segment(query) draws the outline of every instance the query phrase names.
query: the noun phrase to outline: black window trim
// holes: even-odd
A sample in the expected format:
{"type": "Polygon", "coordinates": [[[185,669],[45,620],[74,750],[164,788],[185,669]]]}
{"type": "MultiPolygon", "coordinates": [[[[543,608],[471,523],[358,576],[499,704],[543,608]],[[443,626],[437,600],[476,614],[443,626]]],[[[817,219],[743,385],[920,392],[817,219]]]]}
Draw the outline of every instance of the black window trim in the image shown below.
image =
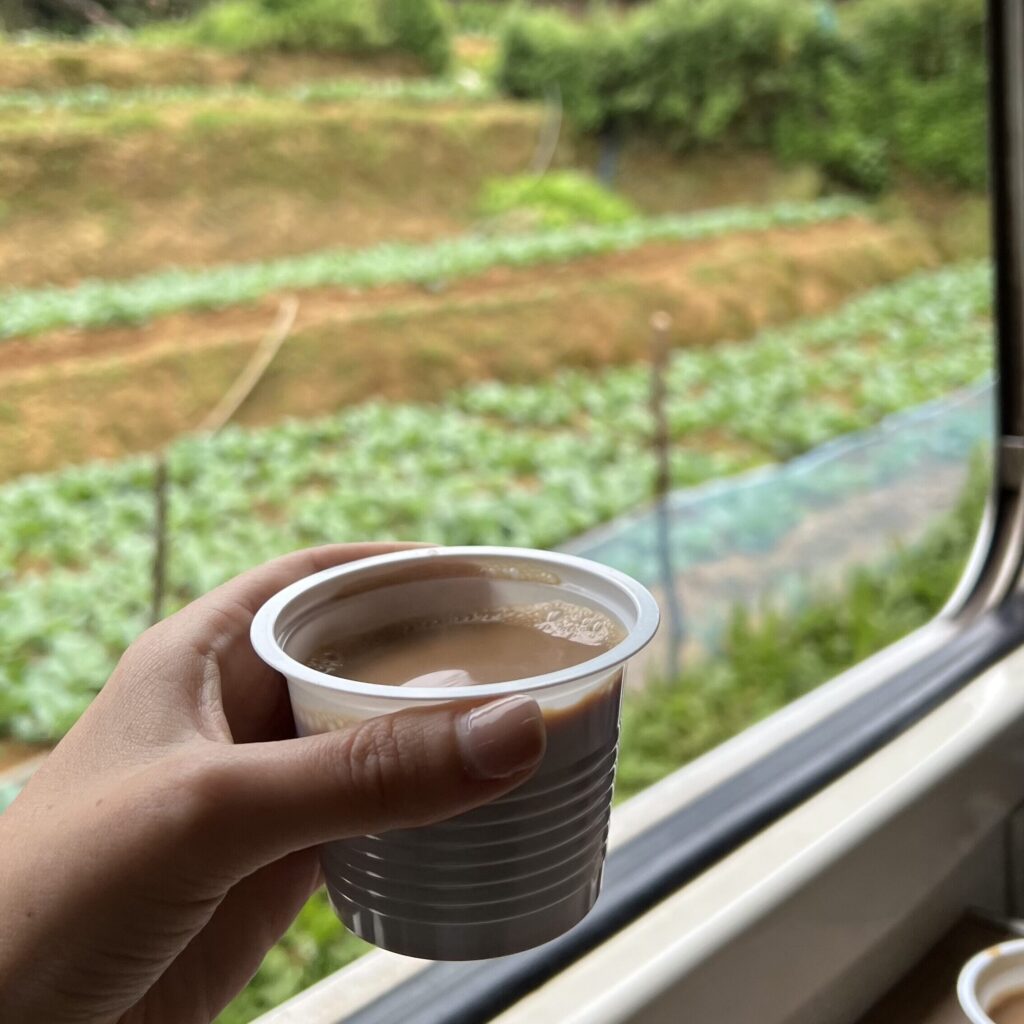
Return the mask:
{"type": "MultiPolygon", "coordinates": [[[[919,641],[933,634],[923,653],[820,721],[632,838],[609,855],[602,894],[590,915],[569,933],[535,950],[492,961],[433,964],[336,1024],[482,1024],[516,1003],[740,845],[894,739],[985,670],[1024,643],[1024,593],[1017,593],[1024,544],[1024,101],[1024,0],[988,0],[988,44],[990,63],[990,167],[995,274],[996,354],[999,371],[996,475],[986,519],[962,584],[941,616],[914,636],[919,641]]],[[[863,667],[885,673],[886,659],[882,656],[863,667]]]]}

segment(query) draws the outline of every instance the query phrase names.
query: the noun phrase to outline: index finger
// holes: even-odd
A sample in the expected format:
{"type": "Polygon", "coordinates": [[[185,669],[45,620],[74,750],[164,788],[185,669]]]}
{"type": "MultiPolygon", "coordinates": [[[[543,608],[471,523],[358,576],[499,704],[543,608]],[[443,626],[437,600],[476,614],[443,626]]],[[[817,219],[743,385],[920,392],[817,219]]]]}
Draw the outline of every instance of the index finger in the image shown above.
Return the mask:
{"type": "Polygon", "coordinates": [[[160,625],[166,643],[185,645],[208,665],[212,657],[219,673],[222,707],[235,742],[271,739],[290,734],[291,720],[283,678],[258,658],[249,642],[249,625],[260,606],[281,589],[304,577],[336,565],[422,545],[407,543],[361,543],[328,545],[296,551],[249,570],[199,598],[160,625]]]}

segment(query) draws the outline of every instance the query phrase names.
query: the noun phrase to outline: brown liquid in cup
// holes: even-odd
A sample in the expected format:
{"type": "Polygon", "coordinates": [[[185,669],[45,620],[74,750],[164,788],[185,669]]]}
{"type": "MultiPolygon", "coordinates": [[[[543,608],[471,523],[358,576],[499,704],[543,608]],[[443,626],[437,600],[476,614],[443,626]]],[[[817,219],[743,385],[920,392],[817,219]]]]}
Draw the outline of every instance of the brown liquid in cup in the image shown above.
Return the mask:
{"type": "Polygon", "coordinates": [[[1024,1024],[1024,992],[1016,992],[1004,997],[992,1008],[986,1011],[996,1024],[1024,1024]]]}
{"type": "MultiPolygon", "coordinates": [[[[436,825],[328,843],[322,853],[329,895],[346,924],[359,935],[387,949],[413,956],[457,960],[505,955],[546,942],[576,924],[592,906],[600,887],[616,754],[622,671],[616,668],[592,695],[564,709],[546,710],[547,752],[535,774],[524,784],[494,802],[436,825]]],[[[444,686],[517,680],[584,663],[616,645],[625,636],[622,627],[601,612],[562,601],[490,610],[443,621],[419,619],[334,641],[307,659],[311,667],[348,679],[396,685],[444,686]]]]}
{"type": "Polygon", "coordinates": [[[491,611],[445,620],[418,620],[394,624],[375,631],[337,641],[320,649],[309,660],[310,667],[336,676],[369,683],[431,687],[484,684],[523,679],[571,667],[598,656],[622,640],[622,630],[606,616],[591,609],[561,601],[554,601],[491,611]]]}

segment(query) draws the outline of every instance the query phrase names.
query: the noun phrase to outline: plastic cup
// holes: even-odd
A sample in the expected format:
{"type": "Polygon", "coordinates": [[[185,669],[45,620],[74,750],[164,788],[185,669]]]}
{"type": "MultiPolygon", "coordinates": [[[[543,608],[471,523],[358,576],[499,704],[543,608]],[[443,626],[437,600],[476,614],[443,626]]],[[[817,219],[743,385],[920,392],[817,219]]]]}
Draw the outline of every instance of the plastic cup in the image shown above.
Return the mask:
{"type": "Polygon", "coordinates": [[[439,824],[327,843],[321,852],[327,888],[337,913],[352,932],[379,947],[414,957],[442,960],[482,959],[519,952],[555,938],[580,921],[592,907],[600,890],[617,752],[622,681],[626,664],[655,635],[660,613],[647,589],[622,573],[578,557],[543,551],[495,547],[417,548],[349,563],[300,580],[271,598],[256,614],[250,634],[258,656],[286,677],[297,730],[303,735],[328,731],[407,708],[525,693],[537,700],[549,731],[546,755],[535,774],[524,784],[493,802],[439,824]],[[622,627],[625,639],[587,662],[543,675],[473,687],[398,687],[353,681],[316,671],[304,663],[315,651],[338,637],[425,615],[435,617],[549,601],[561,600],[600,611],[622,627]]]}
{"type": "Polygon", "coordinates": [[[1001,943],[979,953],[965,965],[959,976],[957,990],[960,1005],[971,1024],[994,1024],[994,1019],[988,1014],[1012,995],[1024,996],[1024,938],[1001,943]]]}

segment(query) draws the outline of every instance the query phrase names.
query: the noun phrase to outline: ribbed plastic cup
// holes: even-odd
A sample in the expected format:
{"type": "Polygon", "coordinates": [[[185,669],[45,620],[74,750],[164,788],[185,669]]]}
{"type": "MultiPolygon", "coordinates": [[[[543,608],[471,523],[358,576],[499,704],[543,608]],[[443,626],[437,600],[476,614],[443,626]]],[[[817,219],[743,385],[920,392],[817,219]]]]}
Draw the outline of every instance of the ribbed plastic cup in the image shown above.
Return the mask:
{"type": "Polygon", "coordinates": [[[617,753],[622,682],[627,661],[653,638],[660,614],[651,593],[623,573],[578,557],[549,552],[497,547],[417,548],[345,564],[305,578],[277,594],[255,615],[250,636],[259,657],[286,676],[297,730],[304,735],[328,731],[407,708],[525,693],[537,700],[549,733],[545,758],[529,781],[493,802],[439,824],[328,843],[321,850],[327,890],[337,913],[352,932],[379,947],[414,957],[441,960],[483,959],[510,954],[550,941],[580,921],[592,907],[600,890],[617,753]],[[332,640],[412,618],[440,617],[554,601],[563,601],[599,611],[622,627],[624,640],[587,662],[547,674],[479,686],[431,688],[379,685],[340,678],[311,669],[303,662],[332,640]]]}

